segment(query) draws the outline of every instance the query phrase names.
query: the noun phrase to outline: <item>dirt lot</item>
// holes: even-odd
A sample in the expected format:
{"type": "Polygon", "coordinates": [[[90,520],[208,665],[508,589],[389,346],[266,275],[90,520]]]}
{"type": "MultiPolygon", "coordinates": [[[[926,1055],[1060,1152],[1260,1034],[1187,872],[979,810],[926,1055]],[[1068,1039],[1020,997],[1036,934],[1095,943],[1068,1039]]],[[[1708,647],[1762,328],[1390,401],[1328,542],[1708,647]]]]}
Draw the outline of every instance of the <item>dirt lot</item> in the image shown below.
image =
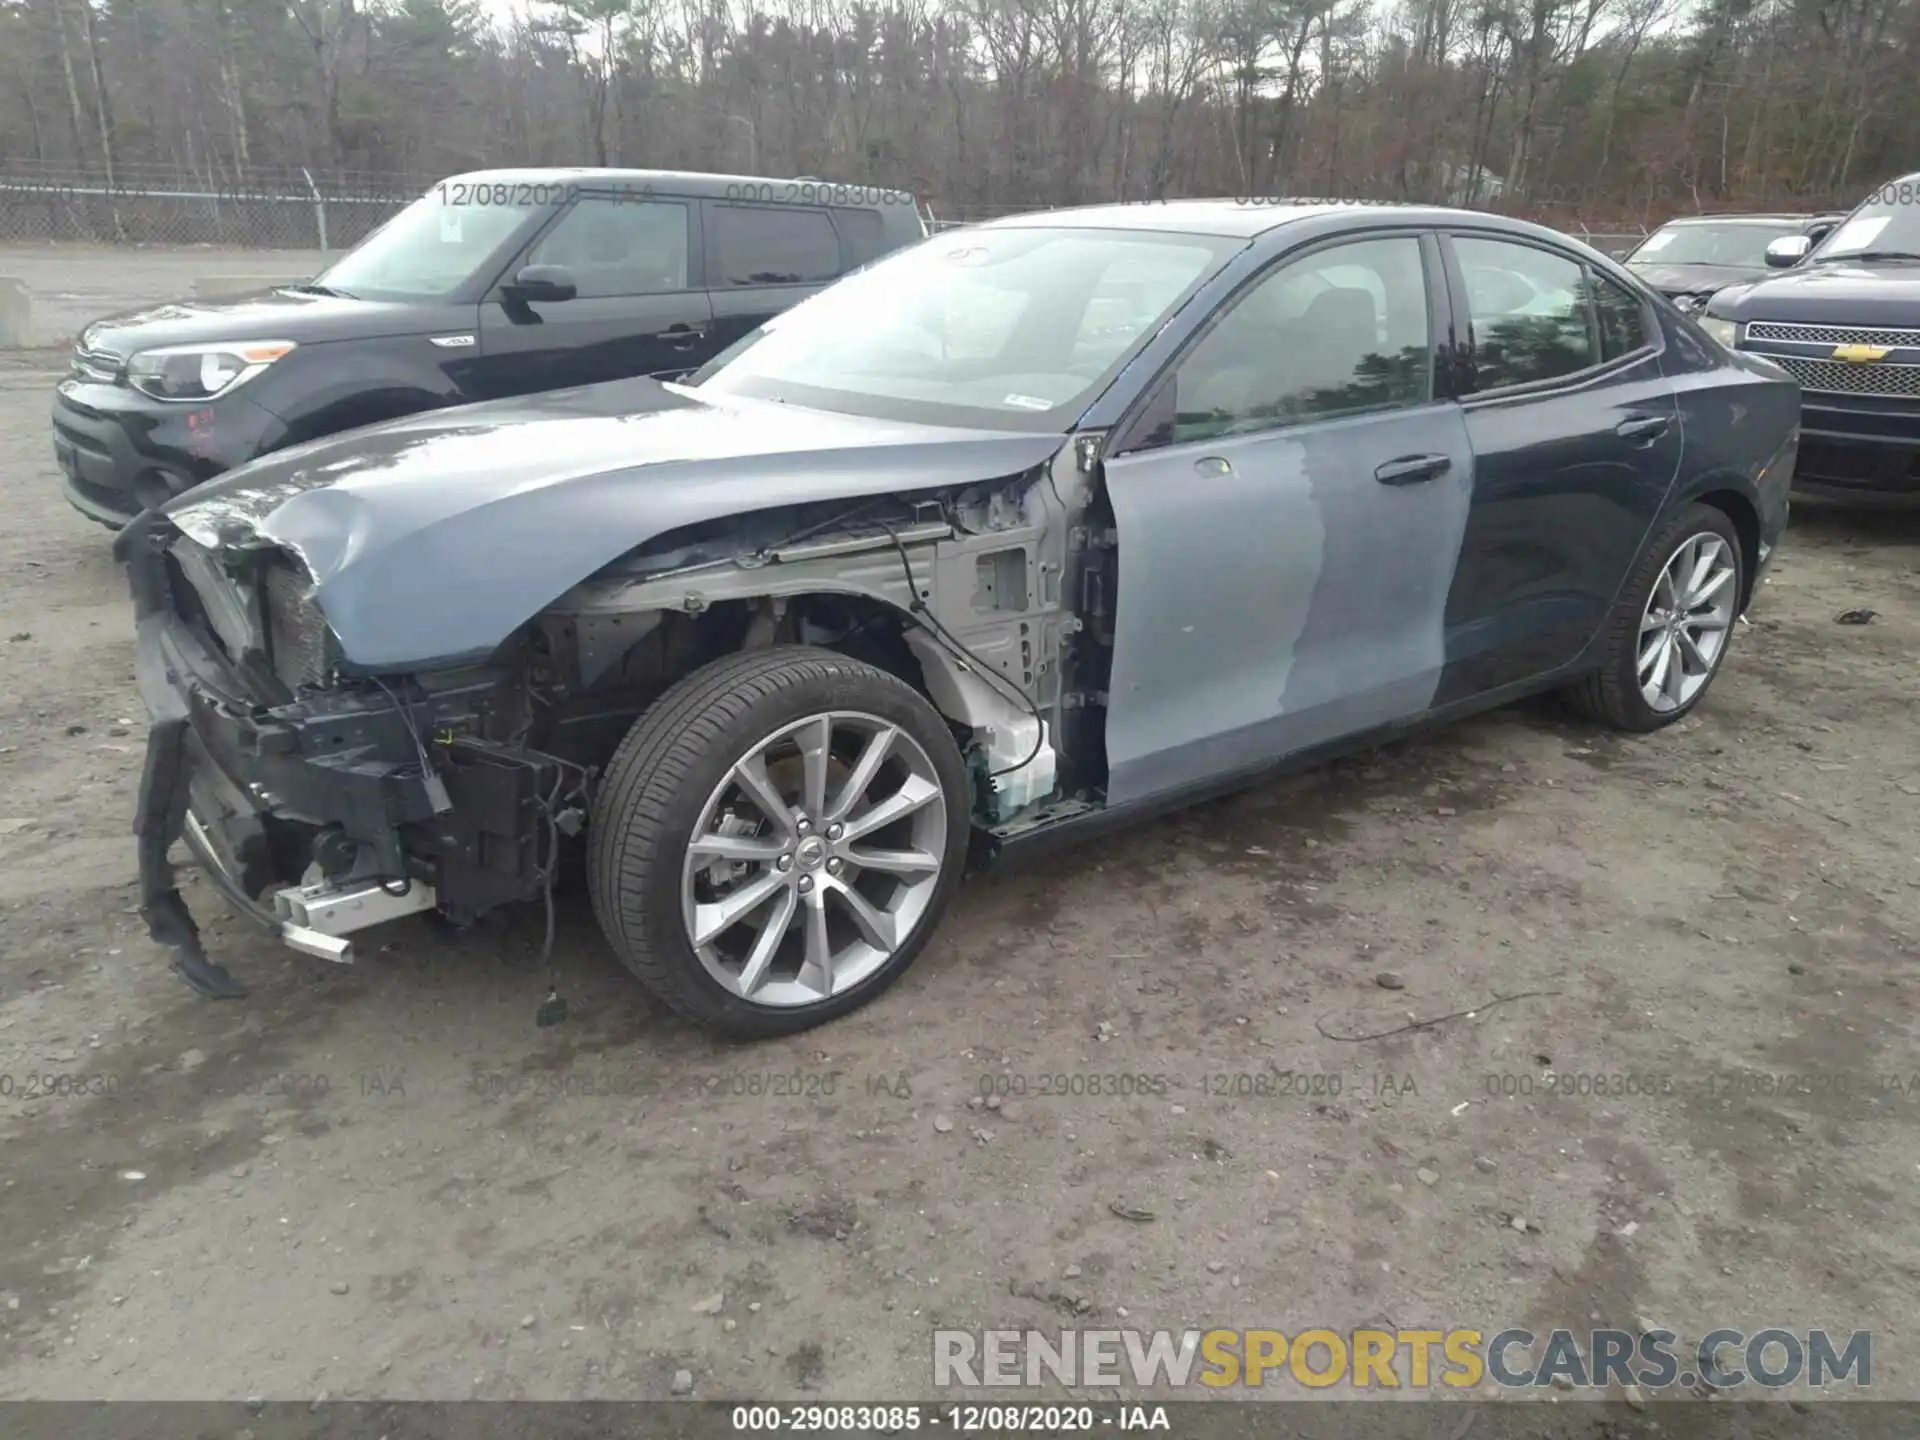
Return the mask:
{"type": "Polygon", "coordinates": [[[1798,517],[1752,623],[1699,716],[1647,740],[1599,734],[1542,703],[1495,715],[970,884],[919,967],[868,1011],[794,1042],[717,1047],[654,1009],[606,953],[578,896],[562,907],[559,954],[572,1020],[537,1030],[536,924],[455,943],[408,921],[356,969],[301,958],[243,932],[196,878],[186,892],[252,999],[203,1003],[169,977],[137,920],[130,819],[142,741],[126,595],[104,535],[60,500],[44,430],[54,354],[0,361],[0,1397],[663,1397],[683,1367],[702,1396],[926,1396],[934,1326],[1572,1326],[1871,1328],[1878,1395],[1920,1398],[1920,1072],[1913,937],[1920,917],[1918,523],[1798,517]],[[1092,1095],[1053,1076],[1168,1076],[1165,1095],[1092,1095]],[[1378,1041],[1349,1038],[1464,1010],[1474,1013],[1378,1041]],[[1547,1093],[1549,1073],[1632,1093],[1547,1093]],[[759,1076],[794,1076],[805,1095],[772,1094],[759,1076]],[[1011,1096],[996,1110],[969,1104],[985,1084],[1011,1096]],[[1853,605],[1880,612],[1868,626],[1834,624],[1853,605]]]}

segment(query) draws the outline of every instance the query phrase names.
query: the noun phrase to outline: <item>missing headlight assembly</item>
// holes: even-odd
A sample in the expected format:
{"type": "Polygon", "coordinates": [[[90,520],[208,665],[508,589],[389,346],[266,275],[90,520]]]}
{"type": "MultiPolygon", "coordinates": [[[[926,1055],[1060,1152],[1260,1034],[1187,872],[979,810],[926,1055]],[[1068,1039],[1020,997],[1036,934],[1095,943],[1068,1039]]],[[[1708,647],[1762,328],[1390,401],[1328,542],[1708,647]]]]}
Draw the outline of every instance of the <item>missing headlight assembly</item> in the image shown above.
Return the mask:
{"type": "Polygon", "coordinates": [[[150,514],[122,535],[138,613],[137,676],[154,721],[138,810],[144,912],[157,939],[176,947],[175,970],[204,994],[240,994],[232,976],[206,958],[166,862],[166,847],[182,836],[225,895],[261,926],[308,953],[350,961],[350,933],[402,914],[435,908],[457,922],[470,921],[501,904],[542,897],[552,885],[559,831],[584,794],[585,770],[526,748],[535,703],[513,664],[445,669],[409,677],[342,676],[335,641],[296,561],[269,549],[216,551],[178,535],[164,518],[150,514]]]}

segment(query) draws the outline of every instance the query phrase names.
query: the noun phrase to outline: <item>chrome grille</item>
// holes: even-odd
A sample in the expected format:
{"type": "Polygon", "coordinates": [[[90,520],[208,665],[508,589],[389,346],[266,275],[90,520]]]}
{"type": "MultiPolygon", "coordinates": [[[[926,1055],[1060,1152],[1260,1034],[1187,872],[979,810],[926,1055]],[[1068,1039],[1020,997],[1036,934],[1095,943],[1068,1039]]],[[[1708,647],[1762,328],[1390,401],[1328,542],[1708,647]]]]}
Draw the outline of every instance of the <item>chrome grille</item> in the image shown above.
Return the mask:
{"type": "Polygon", "coordinates": [[[330,666],[330,630],[317,606],[311,600],[306,579],[292,564],[280,560],[268,566],[264,584],[268,640],[273,671],[291,689],[321,685],[326,680],[330,666]]]}
{"type": "Polygon", "coordinates": [[[1746,325],[1745,336],[1750,341],[1776,341],[1825,345],[1868,344],[1896,347],[1907,346],[1920,347],[1920,329],[1884,329],[1796,324],[1756,321],[1746,325]]]}
{"type": "Polygon", "coordinates": [[[1901,398],[1920,398],[1920,365],[1877,363],[1850,363],[1768,354],[1768,359],[1788,370],[1806,391],[1901,398]]]}

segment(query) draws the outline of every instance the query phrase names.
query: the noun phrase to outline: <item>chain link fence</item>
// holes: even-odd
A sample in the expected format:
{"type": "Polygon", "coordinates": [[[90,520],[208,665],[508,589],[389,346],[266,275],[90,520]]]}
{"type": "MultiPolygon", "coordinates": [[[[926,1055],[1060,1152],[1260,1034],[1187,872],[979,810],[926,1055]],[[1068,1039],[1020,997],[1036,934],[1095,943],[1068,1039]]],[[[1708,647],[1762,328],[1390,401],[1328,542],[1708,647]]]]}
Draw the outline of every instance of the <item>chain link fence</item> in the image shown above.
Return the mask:
{"type": "Polygon", "coordinates": [[[303,169],[253,171],[238,177],[195,175],[160,166],[120,166],[111,171],[44,168],[16,162],[0,170],[0,241],[184,246],[207,245],[238,249],[339,251],[350,247],[428,189],[432,180],[394,175],[349,173],[322,177],[303,169]]]}

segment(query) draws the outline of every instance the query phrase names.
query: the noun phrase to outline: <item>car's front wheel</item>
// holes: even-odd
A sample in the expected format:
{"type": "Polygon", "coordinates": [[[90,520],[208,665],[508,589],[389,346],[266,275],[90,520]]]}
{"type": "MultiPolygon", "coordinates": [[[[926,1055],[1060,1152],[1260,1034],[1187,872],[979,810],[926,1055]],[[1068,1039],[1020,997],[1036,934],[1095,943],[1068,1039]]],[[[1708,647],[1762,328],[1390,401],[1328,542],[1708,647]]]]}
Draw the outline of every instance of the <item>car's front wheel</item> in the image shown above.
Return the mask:
{"type": "Polygon", "coordinates": [[[800,1031],[866,1004],[904,971],[928,941],[959,879],[968,833],[967,774],[947,724],[920,694],[892,675],[824,649],[779,647],[717,660],[676,684],[640,717],[615,753],[594,808],[588,872],[596,914],[614,950],[650,991],[679,1013],[731,1037],[756,1038],[800,1031]]]}
{"type": "Polygon", "coordinates": [[[1607,625],[1601,666],[1566,690],[1567,698],[1581,711],[1624,730],[1646,733],[1676,722],[1699,704],[1717,673],[1729,645],[1744,584],[1742,550],[1737,532],[1725,512],[1697,503],[1676,517],[1646,550],[1624,588],[1607,625]]]}

